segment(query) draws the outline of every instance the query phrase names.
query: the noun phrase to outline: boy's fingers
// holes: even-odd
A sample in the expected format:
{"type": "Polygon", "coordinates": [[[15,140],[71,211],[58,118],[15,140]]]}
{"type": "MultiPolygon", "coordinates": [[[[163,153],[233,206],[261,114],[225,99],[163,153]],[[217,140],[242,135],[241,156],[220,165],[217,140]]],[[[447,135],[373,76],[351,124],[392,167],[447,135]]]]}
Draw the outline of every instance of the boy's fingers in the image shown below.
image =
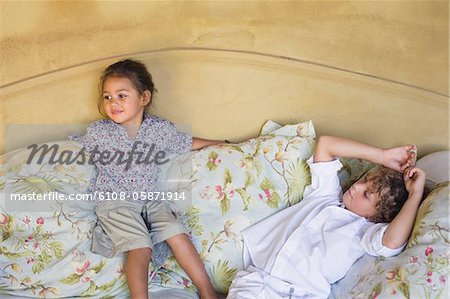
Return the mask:
{"type": "Polygon", "coordinates": [[[410,178],[410,170],[408,167],[405,172],[405,176],[406,178],[410,178]]]}
{"type": "Polygon", "coordinates": [[[413,176],[415,168],[412,166],[408,166],[404,171],[404,177],[407,178],[411,178],[413,176]]]}
{"type": "Polygon", "coordinates": [[[407,164],[406,162],[405,164],[401,166],[401,171],[405,171],[409,166],[408,162],[407,164]]]}
{"type": "Polygon", "coordinates": [[[409,176],[410,178],[415,177],[413,176],[417,174],[416,178],[422,175],[423,171],[420,169],[416,167],[412,166],[409,170],[409,176]]]}
{"type": "Polygon", "coordinates": [[[410,145],[408,151],[408,160],[410,165],[415,165],[417,157],[417,149],[415,145],[410,145]]]}

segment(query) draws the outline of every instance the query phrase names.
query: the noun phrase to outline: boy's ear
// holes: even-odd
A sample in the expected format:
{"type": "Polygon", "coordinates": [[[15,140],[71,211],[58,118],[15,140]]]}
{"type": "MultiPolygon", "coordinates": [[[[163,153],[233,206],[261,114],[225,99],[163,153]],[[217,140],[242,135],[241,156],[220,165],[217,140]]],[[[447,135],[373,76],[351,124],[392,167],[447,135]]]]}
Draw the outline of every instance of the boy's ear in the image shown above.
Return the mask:
{"type": "Polygon", "coordinates": [[[150,103],[151,101],[151,95],[152,95],[150,91],[149,90],[145,90],[143,96],[142,103],[144,106],[150,103]]]}

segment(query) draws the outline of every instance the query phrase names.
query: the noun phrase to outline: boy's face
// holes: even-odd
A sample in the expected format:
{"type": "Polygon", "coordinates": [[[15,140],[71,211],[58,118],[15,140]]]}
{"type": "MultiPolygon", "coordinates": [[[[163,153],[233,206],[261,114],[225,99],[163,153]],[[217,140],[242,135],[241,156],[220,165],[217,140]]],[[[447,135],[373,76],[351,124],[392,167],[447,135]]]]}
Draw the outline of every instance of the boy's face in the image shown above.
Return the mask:
{"type": "Polygon", "coordinates": [[[377,193],[371,193],[370,190],[371,182],[366,180],[367,176],[365,174],[347,190],[343,195],[343,202],[346,208],[347,209],[357,214],[358,215],[369,219],[376,215],[376,205],[379,201],[379,197],[377,193]]]}

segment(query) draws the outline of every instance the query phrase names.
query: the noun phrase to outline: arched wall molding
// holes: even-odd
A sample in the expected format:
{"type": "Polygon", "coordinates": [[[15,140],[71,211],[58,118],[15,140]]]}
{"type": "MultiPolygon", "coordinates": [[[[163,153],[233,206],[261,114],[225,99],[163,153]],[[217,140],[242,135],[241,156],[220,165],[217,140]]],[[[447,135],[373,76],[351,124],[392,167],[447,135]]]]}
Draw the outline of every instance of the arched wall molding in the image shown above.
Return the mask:
{"type": "MultiPolygon", "coordinates": [[[[293,123],[312,119],[319,134],[335,134],[386,147],[406,143],[417,144],[421,155],[438,150],[448,149],[449,133],[448,125],[449,103],[448,96],[426,89],[400,82],[290,57],[256,52],[216,48],[180,47],[134,52],[99,58],[5,84],[0,90],[2,109],[2,120],[0,133],[6,134],[7,129],[15,125],[33,126],[25,129],[37,136],[34,130],[46,124],[56,124],[55,135],[35,140],[41,142],[64,138],[63,125],[86,124],[99,117],[95,103],[98,77],[103,68],[114,61],[127,57],[132,57],[142,60],[149,66],[157,84],[159,92],[154,99],[154,113],[184,125],[196,136],[214,139],[230,139],[236,142],[256,136],[262,124],[269,119],[284,123],[293,123]]],[[[0,152],[8,147],[0,143],[0,152]]],[[[27,142],[32,139],[23,135],[27,142]]]]}
{"type": "Polygon", "coordinates": [[[151,54],[170,52],[186,52],[195,51],[233,53],[258,56],[283,60],[303,64],[311,65],[337,71],[365,77],[376,80],[380,80],[389,83],[396,84],[420,90],[444,97],[449,97],[449,94],[444,94],[427,88],[388,78],[344,68],[299,58],[275,54],[237,49],[216,48],[200,47],[171,47],[169,48],[152,49],[148,50],[132,52],[104,57],[99,58],[60,68],[34,75],[18,80],[0,85],[0,89],[7,88],[31,80],[53,74],[76,68],[92,65],[106,61],[117,59],[122,59],[128,57],[141,56],[151,54]]]}

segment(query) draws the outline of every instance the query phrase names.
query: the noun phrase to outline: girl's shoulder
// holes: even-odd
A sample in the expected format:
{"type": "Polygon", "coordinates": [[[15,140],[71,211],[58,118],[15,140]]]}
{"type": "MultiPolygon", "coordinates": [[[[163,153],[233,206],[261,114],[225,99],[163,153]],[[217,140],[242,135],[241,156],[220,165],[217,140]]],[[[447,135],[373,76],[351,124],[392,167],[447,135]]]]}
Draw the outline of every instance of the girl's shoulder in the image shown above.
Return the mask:
{"type": "Polygon", "coordinates": [[[173,123],[168,120],[158,116],[150,115],[145,117],[145,121],[147,124],[148,125],[156,125],[159,127],[170,127],[174,126],[174,123],[173,123]]]}
{"type": "Polygon", "coordinates": [[[114,123],[112,120],[106,119],[103,119],[96,121],[89,124],[87,128],[87,131],[89,134],[100,133],[104,131],[110,131],[114,123]]]}

